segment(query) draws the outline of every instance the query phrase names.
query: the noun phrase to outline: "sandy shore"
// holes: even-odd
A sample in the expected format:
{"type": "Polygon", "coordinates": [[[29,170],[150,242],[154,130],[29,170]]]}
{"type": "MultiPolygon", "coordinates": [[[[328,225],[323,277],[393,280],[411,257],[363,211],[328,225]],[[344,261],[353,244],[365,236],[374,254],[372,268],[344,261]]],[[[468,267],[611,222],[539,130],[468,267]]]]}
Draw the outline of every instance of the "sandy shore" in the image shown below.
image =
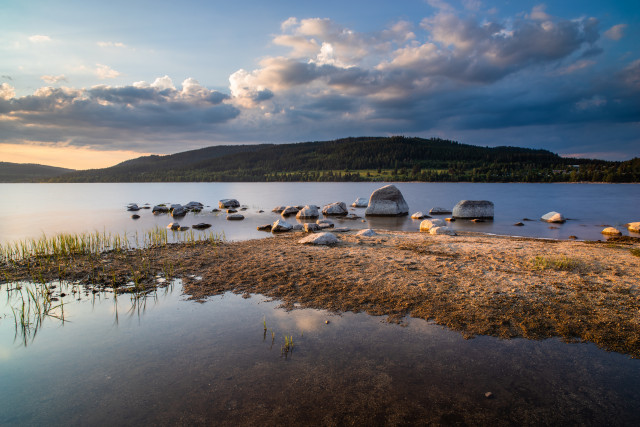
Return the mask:
{"type": "MultiPolygon", "coordinates": [[[[379,230],[377,236],[366,238],[350,233],[337,233],[341,240],[337,246],[325,247],[298,244],[301,233],[289,233],[265,239],[216,244],[204,243],[176,245],[146,250],[103,254],[98,260],[77,255],[63,278],[108,287],[125,283],[134,275],[141,286],[154,287],[159,273],[182,278],[185,293],[198,300],[227,291],[245,294],[260,293],[282,301],[285,307],[311,307],[337,311],[364,311],[371,314],[388,316],[389,320],[401,322],[405,316],[427,319],[461,332],[466,337],[483,334],[506,338],[522,337],[536,339],[558,336],[566,340],[593,342],[605,349],[640,357],[640,239],[628,238],[599,242],[558,241],[462,233],[458,236],[436,236],[413,232],[390,232],[379,230]]],[[[33,278],[34,263],[2,266],[4,277],[12,280],[33,278]]],[[[40,262],[40,274],[49,279],[59,278],[61,272],[56,263],[40,262]]]]}

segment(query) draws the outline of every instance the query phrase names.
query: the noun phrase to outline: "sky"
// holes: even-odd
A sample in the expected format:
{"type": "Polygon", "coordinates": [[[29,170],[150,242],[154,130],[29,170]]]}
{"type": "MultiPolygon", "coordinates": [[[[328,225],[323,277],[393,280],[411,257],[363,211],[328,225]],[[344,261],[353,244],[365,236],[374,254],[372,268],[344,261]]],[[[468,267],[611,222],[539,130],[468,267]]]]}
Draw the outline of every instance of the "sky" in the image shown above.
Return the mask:
{"type": "Polygon", "coordinates": [[[563,155],[618,160],[640,157],[640,2],[576,0],[543,3],[536,1],[431,0],[269,1],[180,1],[2,0],[0,10],[0,161],[46,164],[77,169],[105,167],[146,154],[169,154],[213,145],[302,142],[356,136],[398,135],[445,138],[482,146],[515,146],[546,149],[563,155]]]}

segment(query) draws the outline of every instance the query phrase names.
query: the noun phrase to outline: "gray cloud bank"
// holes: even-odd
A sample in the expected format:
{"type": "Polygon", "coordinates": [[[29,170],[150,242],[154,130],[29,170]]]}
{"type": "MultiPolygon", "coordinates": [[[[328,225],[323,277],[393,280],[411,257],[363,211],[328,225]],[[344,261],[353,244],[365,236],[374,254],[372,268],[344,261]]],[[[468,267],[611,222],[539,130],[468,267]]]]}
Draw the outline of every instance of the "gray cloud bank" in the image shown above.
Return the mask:
{"type": "MultiPolygon", "coordinates": [[[[41,88],[32,95],[15,99],[10,86],[4,82],[0,95],[0,115],[11,119],[2,121],[4,142],[37,141],[167,153],[220,142],[282,142],[377,134],[437,135],[485,145],[516,145],[547,148],[565,154],[597,155],[612,158],[628,158],[638,154],[640,111],[640,60],[636,58],[623,63],[606,60],[597,18],[559,19],[535,10],[522,18],[494,22],[445,10],[416,24],[402,21],[376,33],[356,33],[328,19],[288,19],[272,42],[287,52],[262,59],[255,70],[239,70],[229,77],[230,95],[207,89],[191,78],[186,80],[178,90],[167,76],[150,83],[140,82],[124,87],[98,86],[89,89],[41,88]]],[[[608,40],[621,40],[624,24],[606,32],[608,40]]]]}

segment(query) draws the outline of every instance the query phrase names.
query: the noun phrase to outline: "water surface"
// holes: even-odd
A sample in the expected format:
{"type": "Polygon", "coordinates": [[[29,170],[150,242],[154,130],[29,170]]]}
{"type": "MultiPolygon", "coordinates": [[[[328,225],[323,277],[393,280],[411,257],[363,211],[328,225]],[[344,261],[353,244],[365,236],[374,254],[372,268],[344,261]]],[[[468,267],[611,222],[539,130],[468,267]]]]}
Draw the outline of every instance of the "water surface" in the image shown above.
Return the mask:
{"type": "MultiPolygon", "coordinates": [[[[174,220],[168,215],[153,216],[150,210],[139,210],[140,219],[134,221],[124,207],[130,203],[146,204],[200,202],[209,206],[199,214],[191,213],[177,222],[187,227],[200,222],[212,223],[212,232],[223,233],[229,241],[264,237],[270,234],[255,230],[258,225],[272,222],[281,216],[270,212],[277,205],[325,204],[341,200],[349,205],[358,197],[367,197],[383,183],[138,183],[92,184],[0,184],[0,196],[3,201],[0,213],[0,242],[4,243],[27,238],[37,238],[45,234],[95,232],[142,234],[156,226],[163,227],[174,220]],[[235,222],[227,221],[225,214],[210,212],[222,198],[235,198],[248,207],[243,213],[247,219],[235,222]]],[[[495,203],[495,221],[474,224],[468,221],[458,221],[450,225],[455,229],[501,234],[564,239],[572,235],[585,240],[604,239],[600,232],[607,225],[615,226],[628,235],[624,223],[639,221],[640,185],[634,184],[490,184],[468,183],[396,183],[409,204],[410,212],[427,211],[435,206],[451,208],[460,200],[489,200],[495,203]],[[551,210],[560,212],[572,220],[560,225],[550,225],[537,219],[551,210]],[[520,227],[513,226],[524,218],[535,219],[520,227]]],[[[369,218],[364,220],[335,220],[339,225],[355,228],[379,228],[418,231],[420,221],[407,218],[369,218]]],[[[364,217],[364,208],[351,211],[364,217]]]]}

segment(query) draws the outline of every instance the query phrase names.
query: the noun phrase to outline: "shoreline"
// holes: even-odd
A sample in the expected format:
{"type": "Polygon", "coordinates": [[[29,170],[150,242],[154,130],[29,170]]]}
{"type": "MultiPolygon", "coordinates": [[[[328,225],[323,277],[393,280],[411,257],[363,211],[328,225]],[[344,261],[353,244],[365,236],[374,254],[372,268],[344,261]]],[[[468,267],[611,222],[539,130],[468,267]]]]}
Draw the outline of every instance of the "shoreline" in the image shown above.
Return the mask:
{"type": "Polygon", "coordinates": [[[192,242],[125,251],[114,251],[93,255],[73,255],[63,259],[51,257],[0,265],[0,283],[35,280],[76,282],[100,290],[114,288],[118,293],[133,292],[144,293],[167,284],[173,277],[182,279],[184,293],[191,299],[204,302],[207,297],[230,291],[248,297],[257,293],[281,301],[285,308],[317,308],[337,312],[362,312],[387,316],[388,321],[401,323],[406,316],[429,320],[459,332],[468,339],[481,334],[504,338],[541,339],[559,337],[566,341],[592,342],[607,350],[640,358],[640,239],[626,237],[602,242],[540,239],[463,232],[458,236],[435,236],[423,233],[376,230],[379,234],[373,237],[360,237],[352,233],[336,233],[341,242],[331,248],[298,244],[304,233],[287,233],[269,238],[231,242],[192,242]]]}

